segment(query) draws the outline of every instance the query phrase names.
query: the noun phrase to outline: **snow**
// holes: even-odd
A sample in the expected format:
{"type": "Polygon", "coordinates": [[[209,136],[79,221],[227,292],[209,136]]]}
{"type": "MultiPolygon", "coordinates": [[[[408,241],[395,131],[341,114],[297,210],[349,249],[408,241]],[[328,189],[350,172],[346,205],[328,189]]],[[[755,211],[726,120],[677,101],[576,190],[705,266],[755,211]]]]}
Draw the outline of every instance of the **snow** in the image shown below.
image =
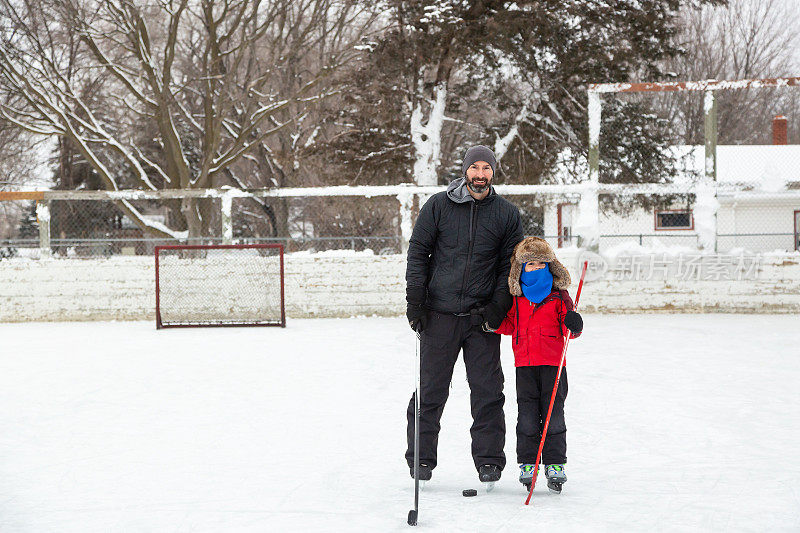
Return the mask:
{"type": "MultiPolygon", "coordinates": [[[[595,147],[599,147],[599,141],[601,125],[602,109],[602,103],[599,95],[595,92],[589,92],[588,97],[588,109],[589,131],[589,140],[590,148],[595,147]]],[[[596,175],[590,178],[596,180],[596,175]]]]}
{"type": "Polygon", "coordinates": [[[307,250],[288,253],[286,255],[287,259],[290,256],[295,258],[298,257],[318,258],[331,257],[359,257],[366,258],[375,256],[375,252],[371,249],[367,249],[359,251],[344,249],[332,249],[334,250],[312,251],[307,250]]]}
{"type": "MultiPolygon", "coordinates": [[[[766,192],[785,192],[787,182],[800,181],[800,171],[796,163],[800,158],[800,145],[718,145],[716,156],[716,179],[718,184],[733,186],[751,186],[766,192]]],[[[685,167],[672,181],[677,184],[684,184],[688,187],[706,172],[706,167],[714,163],[706,161],[704,145],[679,145],[670,148],[670,155],[685,163],[685,167]]]]}
{"type": "Polygon", "coordinates": [[[715,100],[715,96],[713,91],[707,90],[704,94],[704,115],[709,115],[713,110],[715,100]]]}
{"type": "Polygon", "coordinates": [[[713,184],[704,179],[698,186],[696,192],[696,198],[693,210],[693,216],[695,228],[698,238],[698,242],[703,250],[712,251],[715,249],[717,230],[717,214],[720,205],[716,197],[713,184]]]}
{"type": "MultiPolygon", "coordinates": [[[[400,226],[403,246],[407,249],[407,244],[410,240],[413,231],[412,212],[414,199],[413,195],[407,194],[398,194],[398,199],[400,203],[400,211],[401,215],[400,226]]],[[[418,205],[425,205],[421,203],[418,205]]]]}
{"type": "Polygon", "coordinates": [[[414,180],[418,185],[427,186],[437,185],[437,169],[440,163],[441,149],[441,137],[447,101],[448,88],[444,81],[436,85],[433,90],[433,98],[430,103],[427,122],[423,126],[423,103],[421,99],[415,103],[410,120],[410,132],[415,149],[414,180]]]}
{"type": "Polygon", "coordinates": [[[597,187],[596,182],[587,184],[585,190],[581,195],[578,205],[578,215],[574,223],[573,228],[575,234],[580,236],[582,245],[588,248],[596,247],[599,243],[600,236],[599,215],[599,207],[598,200],[597,187]]]}
{"type": "Polygon", "coordinates": [[[770,79],[720,81],[713,79],[699,81],[654,83],[608,83],[590,84],[589,88],[590,92],[605,93],[610,93],[632,91],[637,92],[648,88],[652,90],[699,91],[707,91],[754,88],[797,86],[800,81],[799,77],[787,77],[770,79]]]}
{"type": "MultiPolygon", "coordinates": [[[[403,318],[291,320],[287,328],[255,328],[155,330],[150,322],[0,324],[0,529],[4,532],[209,531],[407,531],[406,517],[413,504],[413,485],[404,461],[405,409],[413,386],[414,340],[403,318]]],[[[459,361],[442,423],[439,465],[420,498],[419,528],[431,531],[655,531],[796,531],[800,525],[800,460],[795,451],[800,434],[796,414],[799,373],[797,315],[725,315],[585,315],[585,335],[570,344],[568,359],[569,480],[560,496],[551,494],[540,484],[528,508],[514,466],[514,377],[508,336],[502,341],[506,380],[509,465],[493,493],[462,498],[461,489],[480,488],[469,453],[469,404],[463,364],[459,361]]]]}
{"type": "Polygon", "coordinates": [[[497,161],[501,161],[506,154],[511,144],[517,135],[518,135],[520,122],[526,120],[529,114],[528,104],[526,103],[517,115],[512,125],[507,133],[503,136],[496,135],[496,137],[493,149],[497,161]]]}
{"type": "Polygon", "coordinates": [[[426,23],[437,26],[441,26],[447,24],[456,24],[462,21],[453,12],[453,6],[446,0],[433,1],[433,5],[425,6],[423,10],[425,14],[418,20],[422,23],[426,23]]]}
{"type": "Polygon", "coordinates": [[[757,145],[737,146],[725,145],[717,147],[717,180],[724,182],[751,182],[756,186],[770,192],[783,189],[786,183],[792,181],[800,181],[800,172],[796,163],[800,157],[800,145],[757,145]]]}
{"type": "Polygon", "coordinates": [[[37,220],[39,224],[45,224],[49,222],[51,217],[50,213],[49,204],[44,202],[37,202],[36,207],[37,220]]]}
{"type": "MultiPolygon", "coordinates": [[[[588,181],[585,189],[582,193],[578,204],[578,215],[573,228],[574,232],[581,237],[583,245],[590,249],[598,246],[600,237],[598,196],[599,172],[598,168],[590,168],[588,170],[588,181]]],[[[588,104],[589,126],[589,138],[590,150],[599,147],[599,139],[602,107],[599,94],[595,92],[590,92],[588,104]]],[[[571,181],[570,176],[563,176],[556,180],[565,183],[571,181]]]]}
{"type": "MultiPolygon", "coordinates": [[[[161,221],[150,218],[144,216],[140,216],[138,221],[144,225],[144,226],[152,228],[165,234],[170,236],[174,239],[179,240],[188,238],[189,230],[177,231],[172,229],[167,226],[161,221]]],[[[126,200],[121,201],[132,211],[138,213],[138,210],[126,200]]]]}
{"type": "MultiPolygon", "coordinates": [[[[670,245],[663,243],[658,239],[654,238],[651,246],[644,246],[635,241],[625,241],[605,249],[602,255],[607,258],[614,259],[620,256],[629,255],[656,255],[661,254],[667,256],[675,257],[684,254],[697,254],[698,252],[696,248],[678,245],[670,245]]],[[[735,250],[728,253],[733,254],[742,254],[746,251],[742,249],[735,250]]],[[[569,253],[579,253],[581,249],[571,248],[569,253]]]]}

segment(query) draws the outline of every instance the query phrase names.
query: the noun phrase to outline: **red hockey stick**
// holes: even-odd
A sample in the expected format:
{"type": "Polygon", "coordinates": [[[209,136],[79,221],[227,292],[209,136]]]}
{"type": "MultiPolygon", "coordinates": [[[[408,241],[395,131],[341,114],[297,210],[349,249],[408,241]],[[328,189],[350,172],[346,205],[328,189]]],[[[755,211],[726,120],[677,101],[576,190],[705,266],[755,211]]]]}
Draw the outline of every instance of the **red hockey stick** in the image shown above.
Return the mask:
{"type": "MultiPolygon", "coordinates": [[[[529,505],[535,486],[540,461],[552,411],[561,373],[563,367],[570,338],[569,332],[565,338],[564,346],[561,357],[551,397],[550,403],[543,430],[536,461],[529,493],[525,501],[525,505],[529,505]]],[[[575,304],[573,310],[577,310],[588,264],[588,262],[584,261],[578,289],[576,295],[575,304]]]]}

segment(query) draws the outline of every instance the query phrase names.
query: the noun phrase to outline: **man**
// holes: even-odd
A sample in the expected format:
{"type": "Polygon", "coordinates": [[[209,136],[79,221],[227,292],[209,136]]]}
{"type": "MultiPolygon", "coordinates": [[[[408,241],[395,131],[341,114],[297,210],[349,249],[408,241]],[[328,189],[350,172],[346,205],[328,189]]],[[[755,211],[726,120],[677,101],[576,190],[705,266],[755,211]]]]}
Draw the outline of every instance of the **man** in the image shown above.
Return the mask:
{"type": "MultiPolygon", "coordinates": [[[[503,376],[500,360],[500,336],[490,331],[498,328],[512,303],[507,281],[514,247],[523,237],[518,208],[496,194],[491,184],[497,168],[495,156],[488,147],[479,145],[468,149],[462,164],[462,177],[453,181],[444,192],[433,195],[421,209],[410,240],[406,275],[407,291],[407,317],[412,328],[420,334],[420,420],[419,443],[420,479],[428,480],[437,463],[437,447],[440,422],[458,353],[462,349],[469,384],[473,423],[471,429],[473,459],[481,481],[490,482],[497,481],[506,462],[504,451],[505,435],[503,376]]],[[[406,457],[413,478],[415,403],[413,394],[407,412],[408,447],[406,457]]]]}

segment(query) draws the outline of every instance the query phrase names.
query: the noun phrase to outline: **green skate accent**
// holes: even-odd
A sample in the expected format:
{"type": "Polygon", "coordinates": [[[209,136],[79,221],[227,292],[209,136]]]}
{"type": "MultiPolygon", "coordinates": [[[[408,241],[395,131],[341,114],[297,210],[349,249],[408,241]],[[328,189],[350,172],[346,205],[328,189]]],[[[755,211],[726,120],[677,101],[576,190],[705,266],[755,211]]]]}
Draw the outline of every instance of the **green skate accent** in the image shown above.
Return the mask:
{"type": "Polygon", "coordinates": [[[545,465],[545,477],[549,480],[558,483],[563,483],[567,481],[567,477],[565,473],[563,464],[554,464],[550,465],[545,465]]]}
{"type": "Polygon", "coordinates": [[[532,481],[535,469],[535,464],[520,464],[520,474],[519,481],[524,484],[530,484],[532,481]]]}

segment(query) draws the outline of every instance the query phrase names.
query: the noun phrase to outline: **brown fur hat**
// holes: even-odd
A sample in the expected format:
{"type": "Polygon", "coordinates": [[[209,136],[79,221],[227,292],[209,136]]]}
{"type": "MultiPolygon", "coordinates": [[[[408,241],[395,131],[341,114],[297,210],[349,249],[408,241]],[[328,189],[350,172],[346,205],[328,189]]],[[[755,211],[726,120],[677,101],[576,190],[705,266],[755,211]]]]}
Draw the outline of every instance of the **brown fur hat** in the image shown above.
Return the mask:
{"type": "Polygon", "coordinates": [[[515,247],[511,261],[511,267],[508,282],[510,293],[515,296],[523,296],[520,284],[520,278],[523,266],[527,262],[536,261],[549,263],[549,268],[553,278],[553,286],[557,289],[566,290],[572,282],[568,271],[558,259],[550,246],[544,239],[537,237],[526,237],[515,247]]]}

